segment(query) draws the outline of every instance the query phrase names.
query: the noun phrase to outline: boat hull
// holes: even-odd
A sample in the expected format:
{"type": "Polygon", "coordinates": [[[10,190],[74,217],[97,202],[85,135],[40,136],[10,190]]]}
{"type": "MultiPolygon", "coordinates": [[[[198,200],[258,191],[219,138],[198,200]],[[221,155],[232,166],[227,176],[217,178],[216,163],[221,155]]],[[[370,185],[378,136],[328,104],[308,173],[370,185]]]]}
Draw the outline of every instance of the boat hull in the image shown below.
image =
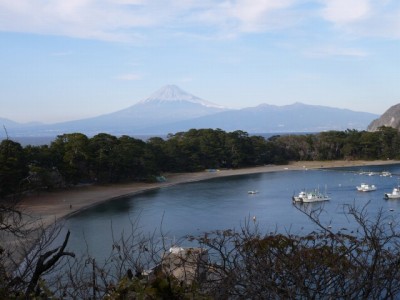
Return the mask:
{"type": "Polygon", "coordinates": [[[306,198],[301,201],[304,203],[322,202],[320,201],[328,201],[331,199],[328,197],[319,197],[315,198],[310,198],[312,199],[306,198]]]}
{"type": "Polygon", "coordinates": [[[385,194],[384,197],[386,199],[400,199],[400,195],[385,194]]]}
{"type": "Polygon", "coordinates": [[[400,197],[400,188],[394,188],[392,192],[393,193],[385,193],[384,196],[385,199],[399,199],[400,197]]]}

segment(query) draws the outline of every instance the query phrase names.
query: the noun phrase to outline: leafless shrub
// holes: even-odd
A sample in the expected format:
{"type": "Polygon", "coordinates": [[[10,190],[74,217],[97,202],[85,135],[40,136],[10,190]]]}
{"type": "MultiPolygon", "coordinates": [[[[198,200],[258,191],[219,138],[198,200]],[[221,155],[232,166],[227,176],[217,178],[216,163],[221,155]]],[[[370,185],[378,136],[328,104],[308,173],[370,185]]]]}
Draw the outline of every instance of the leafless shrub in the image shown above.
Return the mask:
{"type": "Polygon", "coordinates": [[[238,230],[220,230],[186,238],[194,244],[194,248],[175,248],[170,251],[166,236],[162,230],[145,235],[140,229],[139,220],[131,220],[131,227],[123,233],[113,228],[113,240],[108,257],[101,261],[88,254],[73,258],[73,253],[66,250],[68,233],[61,246],[49,251],[46,247],[60,232],[57,226],[51,231],[41,232],[37,245],[26,258],[26,265],[20,267],[12,276],[2,279],[3,288],[18,295],[17,290],[22,291],[26,297],[43,293],[54,298],[107,299],[154,299],[163,298],[186,299],[205,299],[209,298],[228,299],[291,299],[328,298],[358,299],[397,298],[400,294],[400,238],[397,223],[382,211],[377,212],[373,218],[367,213],[367,206],[358,208],[353,205],[344,207],[345,213],[355,226],[351,232],[345,229],[334,232],[330,226],[323,223],[320,218],[321,210],[314,210],[304,206],[299,208],[316,226],[317,230],[302,236],[288,232],[280,233],[276,230],[268,233],[255,222],[246,221],[238,230]]]}
{"type": "Polygon", "coordinates": [[[353,206],[346,206],[347,213],[355,222],[359,230],[354,234],[343,232],[332,232],[329,226],[323,225],[319,218],[320,211],[307,211],[305,207],[301,208],[319,229],[304,236],[276,233],[262,234],[257,226],[252,226],[248,221],[239,231],[217,231],[195,238],[202,246],[211,250],[213,263],[210,269],[209,293],[214,297],[265,299],[274,298],[296,299],[329,298],[365,298],[372,299],[397,297],[400,293],[400,275],[398,266],[400,261],[399,238],[394,222],[380,210],[373,220],[367,215],[366,207],[360,209],[353,206]]]}

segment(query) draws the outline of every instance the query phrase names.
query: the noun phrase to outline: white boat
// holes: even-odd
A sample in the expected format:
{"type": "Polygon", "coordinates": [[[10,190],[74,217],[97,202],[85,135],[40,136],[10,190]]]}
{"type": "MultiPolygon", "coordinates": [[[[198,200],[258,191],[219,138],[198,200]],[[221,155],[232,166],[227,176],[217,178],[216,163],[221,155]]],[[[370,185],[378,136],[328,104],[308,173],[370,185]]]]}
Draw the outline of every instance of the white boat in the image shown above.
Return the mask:
{"type": "Polygon", "coordinates": [[[247,192],[249,193],[247,194],[258,194],[258,191],[256,190],[251,190],[247,192]]]}
{"type": "Polygon", "coordinates": [[[367,192],[374,191],[378,188],[376,186],[372,184],[373,185],[363,183],[362,182],[360,186],[357,186],[357,190],[361,192],[367,192]]]}
{"type": "Polygon", "coordinates": [[[390,193],[385,193],[384,196],[385,199],[395,199],[400,198],[400,186],[393,188],[392,192],[390,193]]]}
{"type": "Polygon", "coordinates": [[[293,196],[292,198],[293,202],[303,202],[303,198],[306,198],[307,197],[307,193],[305,191],[301,191],[297,196],[293,196]]]}
{"type": "Polygon", "coordinates": [[[311,192],[301,191],[297,196],[293,196],[292,198],[293,202],[308,203],[314,202],[325,201],[330,200],[330,198],[326,193],[324,194],[320,193],[318,189],[315,190],[311,192]]]}
{"type": "Polygon", "coordinates": [[[381,176],[386,177],[390,177],[393,175],[391,173],[387,171],[383,171],[381,174],[381,176]]]}

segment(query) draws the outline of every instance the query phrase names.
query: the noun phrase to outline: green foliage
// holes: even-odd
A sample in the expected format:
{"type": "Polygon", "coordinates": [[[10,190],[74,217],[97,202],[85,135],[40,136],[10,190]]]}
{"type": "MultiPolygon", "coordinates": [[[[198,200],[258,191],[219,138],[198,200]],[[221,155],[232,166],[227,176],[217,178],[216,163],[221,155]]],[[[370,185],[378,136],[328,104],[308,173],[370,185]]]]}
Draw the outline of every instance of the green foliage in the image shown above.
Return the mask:
{"type": "Polygon", "coordinates": [[[88,147],[91,155],[90,165],[92,176],[96,181],[101,182],[112,182],[115,171],[115,159],[114,154],[118,139],[116,137],[105,133],[102,133],[97,135],[90,139],[88,147]]]}
{"type": "Polygon", "coordinates": [[[70,134],[64,134],[57,137],[55,141],[51,143],[50,149],[55,160],[55,164],[60,172],[62,173],[68,183],[75,184],[82,180],[87,180],[89,170],[88,166],[90,154],[89,149],[89,139],[84,134],[78,133],[72,133],[70,134]]]}
{"type": "Polygon", "coordinates": [[[20,192],[23,184],[23,180],[28,174],[28,169],[24,151],[20,144],[16,142],[6,139],[8,140],[3,140],[0,144],[0,198],[5,196],[9,194],[20,192]]]}
{"type": "Polygon", "coordinates": [[[394,128],[382,127],[376,132],[358,131],[354,130],[321,132],[316,134],[305,134],[273,136],[267,140],[260,136],[252,136],[242,131],[226,132],[220,129],[192,129],[188,131],[169,134],[166,140],[154,136],[145,142],[128,136],[117,137],[104,133],[97,134],[91,138],[79,133],[64,134],[57,137],[51,144],[37,147],[29,146],[22,148],[19,144],[9,140],[2,141],[0,145],[0,197],[15,193],[20,190],[46,189],[86,182],[111,183],[135,180],[147,181],[163,172],[192,172],[206,169],[239,168],[270,164],[282,164],[296,160],[337,160],[342,159],[351,160],[364,159],[368,160],[400,158],[400,133],[394,128]]]}

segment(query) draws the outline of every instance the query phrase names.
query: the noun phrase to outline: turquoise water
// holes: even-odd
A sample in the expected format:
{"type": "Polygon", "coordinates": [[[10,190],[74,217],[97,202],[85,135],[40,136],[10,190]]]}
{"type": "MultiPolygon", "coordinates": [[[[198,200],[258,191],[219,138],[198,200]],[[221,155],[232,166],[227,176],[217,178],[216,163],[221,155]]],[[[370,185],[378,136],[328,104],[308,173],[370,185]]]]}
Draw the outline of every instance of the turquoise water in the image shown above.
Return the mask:
{"type": "Polygon", "coordinates": [[[239,228],[248,220],[253,227],[253,216],[261,230],[266,232],[280,231],[306,235],[317,227],[292,204],[291,197],[301,190],[318,188],[322,191],[326,190],[331,197],[330,201],[303,206],[307,210],[323,207],[321,218],[326,225],[330,224],[334,231],[353,227],[344,213],[344,205],[353,204],[359,207],[366,206],[371,218],[381,209],[389,215],[397,217],[400,211],[400,200],[383,200],[384,192],[390,192],[398,183],[400,172],[400,165],[348,168],[329,170],[315,170],[287,171],[227,177],[197,182],[188,183],[151,191],[104,203],[75,215],[65,221],[65,230],[71,230],[71,236],[69,249],[78,253],[87,249],[93,255],[100,258],[105,257],[110,253],[112,245],[112,236],[119,237],[122,232],[128,233],[132,230],[131,223],[137,221],[141,231],[154,234],[156,238],[161,237],[161,231],[172,240],[178,240],[187,235],[197,235],[217,229],[239,228]],[[355,187],[363,182],[377,185],[377,191],[366,193],[357,192],[355,187]],[[361,175],[362,171],[382,172],[389,171],[394,175],[390,177],[361,175]],[[258,194],[248,195],[248,190],[257,190],[258,194]]]}

